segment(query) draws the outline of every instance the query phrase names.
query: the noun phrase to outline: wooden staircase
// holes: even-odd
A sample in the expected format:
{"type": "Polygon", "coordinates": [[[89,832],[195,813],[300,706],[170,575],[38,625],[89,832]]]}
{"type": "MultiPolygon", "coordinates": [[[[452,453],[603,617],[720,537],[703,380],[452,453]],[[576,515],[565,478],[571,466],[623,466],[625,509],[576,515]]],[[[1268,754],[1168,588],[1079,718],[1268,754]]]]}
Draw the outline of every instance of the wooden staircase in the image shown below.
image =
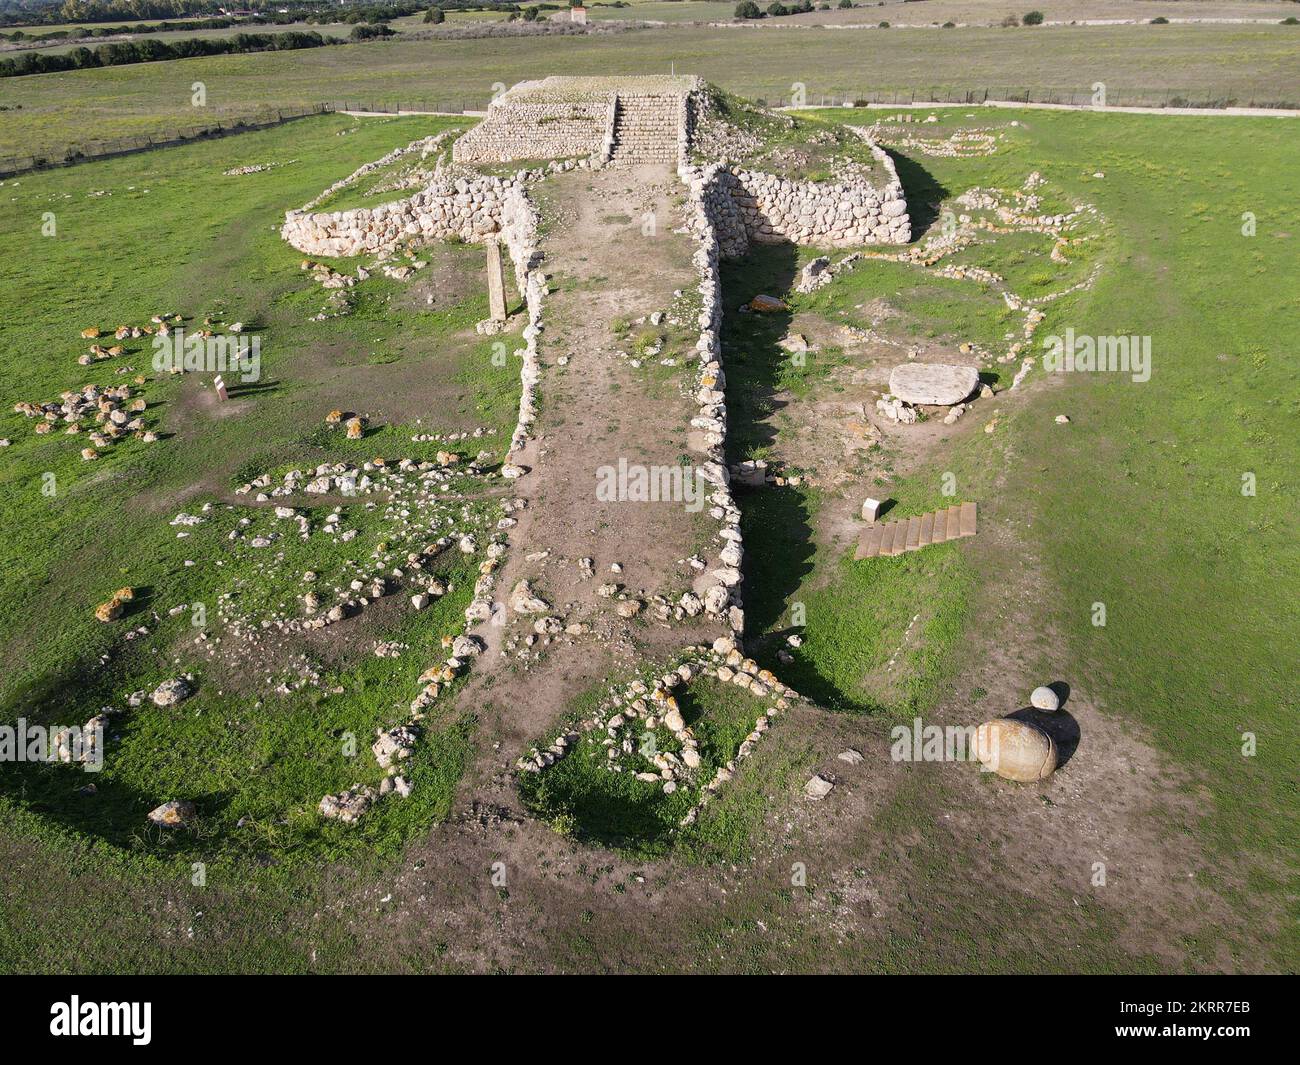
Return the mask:
{"type": "Polygon", "coordinates": [[[975,535],[977,530],[977,507],[975,502],[967,502],[906,519],[868,525],[861,533],[854,560],[902,554],[934,544],[975,535]]]}

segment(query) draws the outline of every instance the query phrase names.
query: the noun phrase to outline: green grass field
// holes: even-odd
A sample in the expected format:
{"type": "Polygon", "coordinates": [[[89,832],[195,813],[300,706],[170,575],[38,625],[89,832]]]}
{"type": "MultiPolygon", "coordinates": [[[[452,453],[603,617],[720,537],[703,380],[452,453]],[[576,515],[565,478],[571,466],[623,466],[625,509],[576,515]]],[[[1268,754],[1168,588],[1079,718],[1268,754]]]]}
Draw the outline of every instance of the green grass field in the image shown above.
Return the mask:
{"type": "MultiPolygon", "coordinates": [[[[429,250],[434,308],[377,275],[359,289],[351,315],[308,323],[325,299],[276,232],[282,213],[388,149],[446,126],[438,119],[351,119],[336,114],[233,138],[36,174],[0,185],[2,378],[0,516],[8,535],[0,552],[0,702],[5,714],[81,715],[180,668],[200,671],[200,694],[173,714],[127,713],[93,798],[75,793],[84,776],[66,768],[1,766],[0,971],[436,971],[456,968],[484,929],[422,920],[394,947],[380,897],[426,858],[420,842],[449,809],[457,780],[485,739],[468,716],[434,720],[415,767],[416,793],[351,835],[323,830],[306,814],[321,792],[361,778],[337,753],[340,732],[370,733],[407,701],[424,650],[455,620],[455,596],[417,627],[384,617],[366,635],[411,643],[408,659],[321,652],[322,689],[273,700],[223,695],[170,606],[205,602],[237,577],[253,617],[297,595],[305,556],[287,547],[280,569],[233,551],[225,575],[184,561],[224,543],[232,513],[179,540],[170,518],[226,496],[249,472],[342,458],[429,456],[439,445],[411,443],[413,432],[512,425],[518,383],[471,327],[486,311],[472,248],[429,250]],[[160,311],[249,321],[266,337],[266,381],[239,417],[215,418],[187,379],[147,381],[148,414],[168,436],[154,444],[121,443],[95,464],[79,461],[79,440],[35,435],[11,402],[47,400],[88,380],[115,382],[114,362],[78,367],[82,327],[141,321],[160,311]],[[201,799],[202,832],[169,843],[140,829],[144,811],[183,785],[201,799]],[[125,648],[90,611],[120,584],[143,587],[150,634],[125,648]],[[332,407],[370,411],[371,435],[351,446],[321,428],[332,407]],[[224,177],[231,166],[280,163],[265,173],[224,177]],[[211,866],[206,887],[190,882],[194,861],[211,866]],[[58,235],[40,235],[51,211],[58,235]]],[[[1102,268],[1094,288],[1052,305],[1041,331],[1152,336],[1152,379],[1032,373],[1024,402],[1006,406],[995,433],[970,432],[890,475],[884,487],[904,514],[935,506],[945,471],[1015,530],[1013,548],[978,540],[868,564],[824,547],[834,494],[806,484],[744,497],[749,631],[756,640],[787,631],[794,602],[809,614],[788,680],[838,716],[870,729],[970,697],[968,676],[990,649],[980,609],[1029,555],[1039,563],[1047,592],[1024,604],[1026,653],[1150,743],[1185,779],[1166,798],[1195,802],[1195,873],[1239,919],[1212,938],[1169,934],[1181,968],[1294,969],[1298,735],[1287,665],[1300,645],[1300,562],[1295,471],[1300,468],[1300,389],[1287,346],[1300,325],[1300,169],[1291,121],[962,110],[953,124],[1019,123],[990,157],[905,159],[901,171],[917,216],[976,185],[1018,189],[1033,169],[1066,197],[1097,204],[1106,227],[1090,256],[1102,268]],[[923,618],[901,683],[869,685],[917,615],[923,618]],[[1243,732],[1257,737],[1257,754],[1242,756],[1243,732]]],[[[736,876],[725,900],[675,895],[674,923],[632,922],[602,881],[565,920],[532,926],[527,970],[616,968],[1131,971],[1172,967],[1122,936],[1123,914],[1063,883],[990,912],[983,835],[951,846],[932,826],[951,809],[951,786],[909,774],[871,820],[853,829],[851,862],[901,888],[887,931],[844,941],[819,917],[841,905],[844,886],[736,876]]],[[[752,862],[773,843],[773,810],[807,775],[809,739],[777,730],[698,827],[683,855],[650,874],[669,882],[686,865],[752,862]]],[[[882,292],[907,310],[905,335],[995,341],[1007,326],[994,300],[884,264],[864,264],[794,308],[834,324],[868,325],[866,303],[882,292]]],[[[842,352],[796,374],[776,356],[772,326],[728,314],[728,402],[737,454],[779,450],[788,427],[766,402],[768,390],[821,399],[842,352]]],[[[64,77],[42,103],[28,80],[13,145],[33,136],[39,113],[66,132],[73,113],[145,116],[193,78],[179,63],[64,77]]],[[[575,759],[533,807],[582,839],[626,847],[607,812],[647,797],[603,792],[575,759]]],[[[773,250],[725,268],[727,309],[794,276],[791,254],[773,250]]],[[[1013,237],[982,245],[966,259],[1034,288],[1046,249],[1013,237]]],[[[228,98],[247,98],[276,60],[286,94],[305,90],[291,54],[226,60],[228,98]]],[[[509,55],[523,64],[507,80],[545,71],[552,43],[487,41],[475,78],[509,55]]],[[[722,753],[735,742],[746,709],[715,692],[701,696],[722,753]]],[[[491,900],[494,923],[544,904],[515,887],[491,900]]],[[[638,807],[653,823],[645,861],[658,854],[673,807],[638,807]]],[[[355,519],[365,547],[395,535],[378,512],[355,519]]],[[[654,38],[628,34],[605,42],[594,69],[617,67],[619,50],[654,38]]],[[[1277,84],[1290,44],[1254,67],[1277,84]]],[[[375,80],[402,92],[396,66],[375,80]]],[[[149,374],[139,350],[120,359],[149,374]]]]}
{"type": "MultiPolygon", "coordinates": [[[[295,22],[283,25],[237,25],[219,29],[176,30],[152,33],[123,35],[115,38],[90,38],[86,40],[73,40],[40,42],[34,51],[50,54],[62,54],[81,47],[86,47],[92,50],[102,44],[130,41],[158,40],[170,43],[193,39],[215,39],[231,37],[241,33],[253,33],[268,34],[288,32],[316,32],[327,38],[342,40],[347,38],[352,27],[342,23],[319,25],[295,22]]],[[[0,50],[0,58],[19,56],[23,51],[11,49],[0,50]]]]}
{"type": "Polygon", "coordinates": [[[788,99],[795,83],[804,83],[811,103],[823,93],[841,98],[870,90],[953,88],[964,90],[1027,88],[1088,92],[1095,81],[1105,82],[1113,101],[1138,90],[1158,101],[1173,93],[1197,100],[1213,98],[1299,102],[1300,33],[1287,26],[1239,27],[1156,26],[1040,28],[1028,49],[1026,35],[989,28],[937,35],[928,29],[887,32],[664,28],[597,37],[525,38],[460,41],[389,41],[330,49],[217,57],[7,79],[0,87],[0,103],[11,108],[0,127],[0,156],[24,156],[93,141],[190,127],[277,107],[291,108],[344,99],[371,103],[486,106],[495,84],[542,77],[560,70],[625,74],[691,71],[746,97],[788,99]],[[194,81],[207,86],[206,107],[191,106],[194,81]]]}
{"type": "MultiPolygon", "coordinates": [[[[954,471],[964,495],[1033,501],[1027,536],[1047,562],[1050,596],[1035,606],[1041,628],[1033,639],[1046,663],[1068,659],[1107,711],[1139,725],[1207,791],[1200,832],[1224,871],[1243,861],[1252,896],[1232,899],[1249,912],[1286,912],[1296,874],[1295,788],[1291,751],[1298,739],[1284,664],[1300,644],[1295,578],[1298,551],[1295,472],[1300,466],[1296,372],[1282,353],[1300,318],[1300,304],[1287,282],[1300,266],[1300,218],[1290,193],[1252,175],[1288,172],[1296,150],[1289,124],[1039,113],[1019,116],[1026,129],[988,159],[918,159],[909,194],[958,193],[973,184],[1015,187],[1032,168],[1076,198],[1097,204],[1107,221],[1100,278],[1094,290],[1051,305],[1040,336],[1072,327],[1080,334],[1149,334],[1154,346],[1152,380],[1139,384],[1120,374],[1074,375],[1010,418],[994,436],[976,432],[932,464],[888,486],[909,514],[934,505],[941,471],[954,471]],[[1244,733],[1256,735],[1260,753],[1243,757],[1244,733]],[[1067,434],[1050,417],[1062,409],[1073,419],[1067,434]],[[1096,624],[1098,602],[1106,605],[1105,625],[1096,624]],[[1247,212],[1258,227],[1244,235],[1247,212]]],[[[806,600],[809,620],[799,668],[813,667],[832,696],[861,696],[853,684],[880,653],[874,639],[917,609],[942,627],[931,649],[958,648],[944,675],[951,678],[979,621],[960,612],[962,588],[1002,579],[1000,574],[964,572],[964,561],[924,552],[879,564],[819,557],[780,605],[806,600]]],[[[768,519],[784,511],[810,521],[817,501],[769,499],[748,515],[764,560],[791,557],[778,538],[795,523],[768,519]]],[[[896,289],[898,280],[877,269],[825,290],[824,305],[896,289]]],[[[980,262],[1012,278],[1023,254],[1001,242],[985,246],[980,262]]],[[[1270,948],[1278,965],[1296,957],[1294,923],[1270,948]]],[[[980,339],[977,323],[964,324],[959,310],[947,316],[953,336],[980,339]]],[[[741,265],[735,282],[762,285],[741,265]]],[[[782,628],[783,612],[770,608],[763,616],[782,628]]]]}
{"type": "MultiPolygon", "coordinates": [[[[513,425],[518,389],[516,371],[491,361],[492,345],[472,331],[487,302],[471,285],[437,283],[438,307],[412,305],[402,285],[377,276],[357,291],[347,316],[307,322],[327,299],[276,232],[283,212],[394,145],[448,127],[446,120],[410,118],[366,122],[333,117],[265,133],[56,173],[6,186],[5,230],[27,250],[7,267],[6,341],[29,355],[6,364],[3,483],[5,538],[0,596],[6,667],[0,698],[8,718],[78,723],[177,672],[195,671],[200,691],[178,716],[126,712],[110,729],[115,749],[90,800],[78,792],[87,777],[72,767],[48,775],[21,765],[6,773],[4,799],[143,861],[273,858],[279,862],[357,842],[357,834],[322,829],[313,809],[320,796],[375,775],[366,746],[418,687],[415,677],[440,654],[438,636],[459,631],[478,559],[440,556],[432,568],[453,590],[416,620],[393,605],[362,631],[410,646],[400,660],[343,654],[326,644],[269,651],[248,677],[238,649],[206,657],[196,636],[223,617],[256,628],[267,618],[297,613],[303,571],[346,585],[355,559],[419,550],[424,541],[392,512],[363,501],[344,507],[350,545],[318,534],[300,544],[267,509],[244,505],[231,491],[252,476],[328,461],[433,457],[442,444],[411,442],[412,434],[472,427],[493,430],[479,441],[448,445],[470,459],[481,446],[500,455],[513,425]],[[265,344],[260,381],[231,384],[235,418],[204,404],[202,383],[154,372],[149,341],[129,341],[126,355],[85,368],[77,364],[83,326],[147,322],[151,313],[183,313],[193,331],[205,315],[244,322],[265,344]],[[64,389],[132,380],[141,375],[147,423],[163,436],[156,444],[121,441],[93,464],[80,460],[85,435],[33,435],[32,422],[10,409],[20,396],[44,403],[64,389]],[[183,790],[201,797],[203,824],[183,853],[143,827],[142,814],[165,793],[183,790]],[[148,633],[122,646],[120,626],[97,623],[92,608],[124,584],[142,590],[124,625],[142,624],[148,633]],[[359,443],[323,426],[324,415],[335,407],[368,412],[374,425],[359,443]],[[252,679],[289,683],[269,716],[252,679]],[[179,512],[198,514],[206,502],[217,508],[180,538],[170,520],[179,512]],[[252,163],[278,163],[263,174],[225,175],[225,169],[252,163]],[[67,607],[55,625],[36,620],[51,599],[67,607]],[[96,260],[94,279],[70,288],[66,278],[96,260]],[[246,544],[259,534],[278,541],[273,558],[246,544]],[[344,735],[356,736],[363,759],[339,756],[344,735]],[[387,383],[407,379],[408,393],[395,401],[387,383]],[[40,235],[45,217],[54,218],[55,235],[40,235]],[[294,684],[303,673],[318,674],[318,684],[294,684]]],[[[421,798],[376,821],[365,836],[381,849],[444,812],[467,744],[464,721],[432,722],[430,746],[413,767],[421,798]]],[[[468,494],[473,516],[462,517],[457,503],[431,505],[397,489],[425,526],[495,521],[495,508],[464,478],[448,500],[468,494]]],[[[466,247],[433,248],[430,270],[457,278],[476,259],[466,247]]],[[[330,506],[305,511],[317,529],[330,506]]]]}

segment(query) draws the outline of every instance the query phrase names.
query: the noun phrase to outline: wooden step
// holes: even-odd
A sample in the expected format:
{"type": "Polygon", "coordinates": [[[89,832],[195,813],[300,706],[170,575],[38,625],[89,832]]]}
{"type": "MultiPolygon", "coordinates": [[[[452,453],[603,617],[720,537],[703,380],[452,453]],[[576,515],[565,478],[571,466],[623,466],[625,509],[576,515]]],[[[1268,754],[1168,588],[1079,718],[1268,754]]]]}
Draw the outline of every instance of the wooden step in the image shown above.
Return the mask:
{"type": "Polygon", "coordinates": [[[964,503],[905,519],[867,525],[860,535],[854,558],[858,560],[877,557],[890,557],[917,550],[930,545],[977,535],[977,505],[974,501],[964,503]]]}
{"type": "Polygon", "coordinates": [[[865,558],[876,557],[879,553],[881,541],[885,526],[878,524],[873,524],[865,530],[859,542],[855,557],[856,561],[865,558]]]}
{"type": "Polygon", "coordinates": [[[893,523],[895,527],[894,538],[891,551],[891,556],[896,556],[904,553],[906,546],[907,522],[904,518],[893,523]]]}
{"type": "Polygon", "coordinates": [[[918,516],[908,518],[905,543],[905,550],[910,552],[919,549],[919,538],[921,523],[921,518],[918,516]]]}
{"type": "Polygon", "coordinates": [[[944,508],[934,513],[934,518],[931,543],[943,543],[946,539],[947,517],[947,512],[944,508]]]}
{"type": "Polygon", "coordinates": [[[960,506],[952,506],[947,509],[947,528],[946,539],[950,541],[960,537],[960,506]]]}
{"type": "Polygon", "coordinates": [[[935,515],[932,511],[921,516],[918,544],[918,548],[928,546],[932,543],[933,530],[935,515]]]}
{"type": "Polygon", "coordinates": [[[883,533],[878,552],[882,556],[888,556],[894,554],[892,549],[896,530],[898,526],[896,522],[889,522],[883,528],[883,533]]]}

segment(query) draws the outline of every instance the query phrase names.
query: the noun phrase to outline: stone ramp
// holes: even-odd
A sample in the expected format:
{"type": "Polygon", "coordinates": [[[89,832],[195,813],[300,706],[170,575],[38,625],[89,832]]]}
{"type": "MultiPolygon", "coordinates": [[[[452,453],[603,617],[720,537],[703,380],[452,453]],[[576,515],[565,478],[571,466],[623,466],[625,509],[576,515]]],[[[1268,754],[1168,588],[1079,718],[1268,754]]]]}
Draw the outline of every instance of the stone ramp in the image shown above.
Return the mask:
{"type": "Polygon", "coordinates": [[[854,556],[855,560],[896,555],[917,550],[933,544],[977,535],[977,505],[974,501],[960,504],[921,515],[894,521],[869,525],[862,533],[854,556]]]}
{"type": "MultiPolygon", "coordinates": [[[[676,608],[688,588],[703,600],[711,570],[721,567],[722,541],[700,544],[701,498],[692,512],[684,499],[637,496],[634,477],[644,473],[660,488],[675,469],[681,479],[693,468],[682,463],[698,408],[693,393],[660,389],[646,367],[634,367],[622,320],[672,310],[676,291],[697,285],[692,237],[665,223],[652,236],[642,232],[640,217],[648,210],[673,223],[681,214],[673,201],[682,187],[671,168],[662,165],[610,168],[553,175],[535,192],[540,208],[557,220],[540,242],[548,275],[563,280],[546,296],[540,345],[540,409],[533,440],[515,459],[530,471],[512,487],[526,503],[511,534],[512,548],[497,580],[502,597],[525,578],[565,622],[589,625],[586,641],[614,642],[624,653],[665,642],[675,648],[698,639],[714,639],[729,632],[726,617],[695,612],[678,618],[676,608]],[[686,563],[693,555],[708,560],[702,571],[686,563]],[[640,606],[635,615],[619,614],[634,601],[640,606]],[[601,587],[618,585],[615,595],[603,595],[601,587]]],[[[678,333],[661,354],[683,360],[694,354],[678,333]]],[[[499,628],[485,635],[490,644],[504,633],[499,628]]]]}

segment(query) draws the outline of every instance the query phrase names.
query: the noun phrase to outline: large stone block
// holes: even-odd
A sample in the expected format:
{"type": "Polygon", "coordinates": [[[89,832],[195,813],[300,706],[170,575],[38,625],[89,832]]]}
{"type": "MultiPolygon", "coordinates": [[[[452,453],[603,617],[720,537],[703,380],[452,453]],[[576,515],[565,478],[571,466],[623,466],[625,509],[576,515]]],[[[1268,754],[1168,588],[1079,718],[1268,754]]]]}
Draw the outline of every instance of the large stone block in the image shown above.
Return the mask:
{"type": "Polygon", "coordinates": [[[976,367],[967,366],[910,362],[901,364],[891,371],[889,385],[892,394],[910,404],[939,405],[951,405],[961,402],[973,392],[978,384],[978,371],[976,367]]]}

